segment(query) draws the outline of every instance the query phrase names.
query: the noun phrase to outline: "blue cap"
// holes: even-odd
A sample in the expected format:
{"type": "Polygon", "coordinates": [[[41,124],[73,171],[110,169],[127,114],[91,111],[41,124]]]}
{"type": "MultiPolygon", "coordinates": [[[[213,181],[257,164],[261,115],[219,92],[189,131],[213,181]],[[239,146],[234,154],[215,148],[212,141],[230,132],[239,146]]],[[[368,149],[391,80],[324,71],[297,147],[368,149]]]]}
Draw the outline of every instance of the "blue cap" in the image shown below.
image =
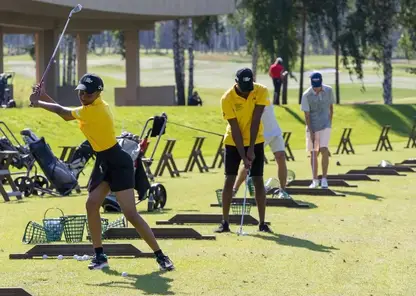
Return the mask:
{"type": "Polygon", "coordinates": [[[322,78],[322,74],[319,72],[314,72],[310,75],[311,83],[312,87],[321,87],[323,79],[322,78]]]}

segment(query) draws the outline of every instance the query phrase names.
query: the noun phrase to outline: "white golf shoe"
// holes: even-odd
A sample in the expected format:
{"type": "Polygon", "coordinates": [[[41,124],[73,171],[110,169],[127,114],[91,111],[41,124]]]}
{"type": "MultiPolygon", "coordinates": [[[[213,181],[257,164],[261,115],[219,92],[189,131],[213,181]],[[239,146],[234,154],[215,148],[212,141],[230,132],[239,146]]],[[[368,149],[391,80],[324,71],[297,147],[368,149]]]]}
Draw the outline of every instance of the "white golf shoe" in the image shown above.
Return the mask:
{"type": "Polygon", "coordinates": [[[319,180],[313,180],[309,187],[310,188],[318,188],[319,186],[319,180]]]}

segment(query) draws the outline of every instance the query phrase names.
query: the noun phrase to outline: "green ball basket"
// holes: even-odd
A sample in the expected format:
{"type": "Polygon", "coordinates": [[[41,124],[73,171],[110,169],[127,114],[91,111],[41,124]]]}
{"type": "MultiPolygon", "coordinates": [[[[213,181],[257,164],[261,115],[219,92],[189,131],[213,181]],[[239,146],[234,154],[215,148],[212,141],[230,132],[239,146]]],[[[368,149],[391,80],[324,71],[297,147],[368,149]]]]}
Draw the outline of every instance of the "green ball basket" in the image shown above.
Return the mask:
{"type": "Polygon", "coordinates": [[[26,244],[39,244],[46,243],[48,242],[45,230],[43,226],[33,221],[29,221],[25,229],[24,235],[22,239],[22,242],[26,244]]]}
{"type": "Polygon", "coordinates": [[[85,225],[86,223],[86,215],[66,215],[68,216],[63,216],[64,224],[64,234],[66,242],[71,243],[77,242],[81,242],[83,237],[85,225]]]}
{"type": "Polygon", "coordinates": [[[62,217],[64,214],[62,210],[58,208],[50,208],[45,211],[44,215],[43,224],[48,242],[62,241],[61,240],[64,226],[62,217]],[[46,218],[46,215],[50,209],[56,209],[60,211],[62,215],[61,217],[57,218],[46,218]]]}

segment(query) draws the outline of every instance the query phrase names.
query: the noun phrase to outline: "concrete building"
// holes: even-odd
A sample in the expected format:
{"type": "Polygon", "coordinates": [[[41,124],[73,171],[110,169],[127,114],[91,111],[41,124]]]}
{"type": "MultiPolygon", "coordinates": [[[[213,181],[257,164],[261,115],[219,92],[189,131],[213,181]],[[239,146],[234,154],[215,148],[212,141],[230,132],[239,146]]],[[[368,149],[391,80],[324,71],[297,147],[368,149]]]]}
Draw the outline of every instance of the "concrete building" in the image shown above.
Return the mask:
{"type": "MultiPolygon", "coordinates": [[[[3,34],[34,34],[35,38],[36,64],[36,77],[39,82],[53,52],[71,9],[79,3],[83,6],[83,11],[73,16],[66,32],[77,36],[77,75],[83,75],[87,70],[87,43],[89,34],[95,34],[105,30],[123,30],[125,35],[126,59],[126,88],[115,88],[115,99],[116,105],[175,105],[175,86],[140,87],[139,30],[154,29],[154,22],[195,16],[228,14],[233,12],[235,8],[235,0],[92,0],[0,0],[0,48],[3,48],[3,34]]],[[[73,95],[71,85],[69,90],[59,85],[59,63],[54,63],[48,74],[46,84],[47,91],[65,105],[79,105],[77,97],[73,95]]],[[[3,61],[3,51],[0,50],[0,73],[4,72],[3,61]]]]}

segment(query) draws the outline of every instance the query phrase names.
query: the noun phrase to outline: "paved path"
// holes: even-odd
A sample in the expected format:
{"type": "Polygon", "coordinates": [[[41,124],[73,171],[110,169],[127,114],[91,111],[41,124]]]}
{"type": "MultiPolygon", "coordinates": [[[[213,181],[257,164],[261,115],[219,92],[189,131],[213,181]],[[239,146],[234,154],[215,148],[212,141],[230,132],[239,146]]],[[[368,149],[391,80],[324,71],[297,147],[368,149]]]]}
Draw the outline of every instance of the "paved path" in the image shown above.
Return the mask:
{"type": "MultiPolygon", "coordinates": [[[[195,75],[194,79],[196,88],[209,88],[224,89],[228,88],[234,79],[234,74],[237,69],[244,66],[251,67],[250,63],[220,62],[203,61],[197,60],[195,64],[195,75]]],[[[144,85],[175,85],[173,61],[170,57],[141,57],[140,61],[141,73],[140,81],[144,85]]],[[[125,61],[120,58],[101,58],[97,59],[89,59],[88,64],[89,69],[97,72],[103,76],[111,77],[120,80],[125,80],[125,73],[121,71],[112,71],[105,73],[100,72],[98,67],[110,66],[118,66],[124,67],[125,61]]],[[[31,77],[35,77],[35,65],[33,61],[7,61],[5,64],[5,71],[13,71],[20,75],[31,77]]],[[[409,77],[393,77],[393,84],[394,88],[399,88],[416,89],[415,78],[409,77]]],[[[365,76],[364,80],[365,86],[381,87],[382,81],[382,75],[379,76],[372,74],[365,76]]],[[[353,84],[360,88],[361,82],[354,77],[352,81],[346,69],[340,73],[340,80],[341,84],[353,84]]],[[[324,73],[324,83],[335,85],[335,80],[334,69],[321,69],[324,73]]],[[[267,74],[259,74],[256,80],[272,89],[273,85],[267,74]]],[[[289,82],[289,89],[298,89],[298,83],[291,79],[289,82]]],[[[304,74],[305,88],[309,86],[308,72],[304,74]]],[[[294,73],[299,81],[299,73],[294,73]]]]}

